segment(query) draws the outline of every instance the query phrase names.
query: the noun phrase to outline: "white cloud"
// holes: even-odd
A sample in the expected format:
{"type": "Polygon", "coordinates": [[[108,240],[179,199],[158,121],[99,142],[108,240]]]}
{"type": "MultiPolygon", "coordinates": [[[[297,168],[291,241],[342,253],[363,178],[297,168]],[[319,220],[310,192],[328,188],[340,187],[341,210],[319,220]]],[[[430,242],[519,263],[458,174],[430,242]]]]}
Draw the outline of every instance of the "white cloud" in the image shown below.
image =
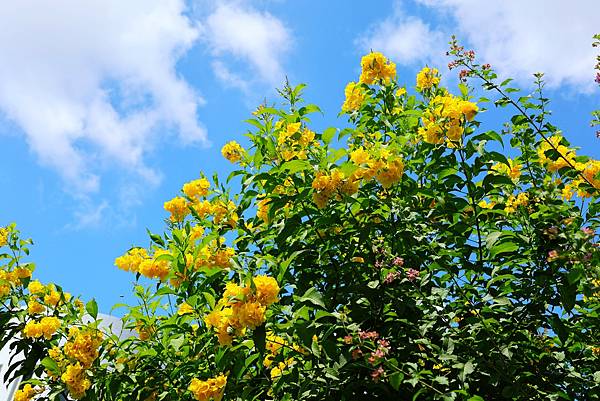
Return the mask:
{"type": "MultiPolygon", "coordinates": [[[[59,0],[48,2],[21,0],[0,2],[0,55],[0,109],[5,116],[21,127],[31,148],[44,164],[56,169],[74,191],[89,193],[98,189],[100,176],[99,165],[116,163],[142,175],[147,181],[156,182],[160,175],[144,163],[144,155],[159,138],[159,128],[174,128],[183,144],[207,142],[205,130],[197,121],[196,110],[203,100],[177,75],[175,63],[196,41],[199,31],[184,14],[185,6],[183,0],[91,0],[83,2],[76,0],[59,0]]],[[[100,216],[104,208],[100,208],[95,216],[100,216]]]]}
{"type": "Polygon", "coordinates": [[[592,89],[595,50],[591,46],[592,36],[600,31],[599,19],[596,12],[598,4],[597,0],[581,0],[569,2],[562,0],[496,1],[458,0],[420,0],[429,5],[450,13],[457,22],[459,31],[478,52],[482,60],[487,60],[504,75],[513,76],[522,81],[531,81],[531,74],[538,71],[545,72],[548,84],[555,87],[564,84],[570,84],[581,89],[592,89]]]}
{"type": "Polygon", "coordinates": [[[432,43],[432,39],[446,48],[451,35],[456,34],[466,46],[474,48],[482,62],[489,62],[501,75],[513,77],[525,84],[530,83],[534,72],[544,72],[548,86],[555,87],[566,84],[585,91],[593,89],[593,68],[596,51],[591,47],[592,35],[600,31],[596,10],[598,4],[597,0],[581,0],[569,2],[562,0],[530,0],[526,1],[510,0],[415,0],[429,10],[436,12],[437,20],[443,22],[430,26],[418,18],[398,13],[400,2],[396,2],[396,11],[393,16],[383,21],[379,29],[370,33],[364,41],[378,45],[397,58],[400,63],[407,64],[437,57],[440,53],[439,47],[432,43]]]}
{"type": "Polygon", "coordinates": [[[208,46],[216,61],[212,66],[216,76],[229,86],[237,87],[243,90],[247,89],[248,85],[263,81],[272,86],[280,86],[285,76],[282,64],[282,58],[290,48],[293,39],[288,29],[281,20],[266,12],[260,12],[241,2],[220,2],[202,25],[202,38],[208,46]],[[248,64],[250,68],[246,70],[243,76],[238,73],[231,73],[232,69],[227,65],[225,59],[229,55],[240,65],[248,64]]]}
{"type": "Polygon", "coordinates": [[[109,207],[108,201],[104,200],[100,204],[96,205],[84,204],[79,210],[75,211],[74,215],[76,222],[67,224],[65,227],[66,230],[72,230],[77,231],[82,229],[98,227],[105,219],[105,215],[109,207]]]}
{"type": "Polygon", "coordinates": [[[359,46],[363,52],[372,50],[381,52],[397,63],[405,65],[422,64],[433,64],[438,65],[442,60],[446,50],[445,43],[449,41],[442,33],[433,29],[421,19],[406,14],[399,3],[395,3],[393,14],[384,20],[372,26],[370,30],[357,40],[359,46]]]}

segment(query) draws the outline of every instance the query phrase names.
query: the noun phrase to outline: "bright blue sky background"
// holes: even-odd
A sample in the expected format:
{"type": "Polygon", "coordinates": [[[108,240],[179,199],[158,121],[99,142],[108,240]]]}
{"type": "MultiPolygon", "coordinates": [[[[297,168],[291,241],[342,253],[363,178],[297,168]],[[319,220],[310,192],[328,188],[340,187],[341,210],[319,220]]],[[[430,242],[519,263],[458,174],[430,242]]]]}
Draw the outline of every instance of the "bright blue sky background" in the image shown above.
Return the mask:
{"type": "MultiPolygon", "coordinates": [[[[337,117],[346,83],[358,78],[360,57],[370,49],[381,51],[397,62],[399,80],[413,88],[415,74],[424,64],[435,65],[448,76],[444,54],[449,36],[453,33],[504,75],[516,77],[518,84],[527,89],[531,72],[546,71],[553,107],[553,122],[564,130],[565,136],[584,153],[600,159],[600,143],[589,124],[591,110],[600,107],[593,83],[594,50],[590,45],[595,26],[591,0],[565,6],[560,0],[544,2],[544,19],[534,16],[542,0],[529,2],[457,0],[414,0],[364,3],[357,1],[221,1],[135,0],[124,5],[118,0],[93,1],[84,6],[77,1],[60,0],[50,7],[28,0],[0,4],[0,53],[4,61],[0,67],[0,225],[15,221],[25,236],[35,238],[32,259],[39,266],[35,274],[44,282],[56,282],[72,293],[97,298],[104,311],[130,291],[132,276],[113,267],[114,258],[133,245],[148,245],[146,227],[157,233],[163,228],[163,203],[177,194],[183,183],[197,177],[200,171],[225,177],[232,167],[220,155],[220,147],[229,140],[244,141],[243,134],[248,127],[242,122],[262,99],[276,100],[273,88],[287,75],[293,83],[309,83],[305,98],[320,105],[325,115],[314,120],[314,130],[346,123],[337,117]]],[[[487,128],[501,129],[501,122],[492,120],[487,128]]]]}

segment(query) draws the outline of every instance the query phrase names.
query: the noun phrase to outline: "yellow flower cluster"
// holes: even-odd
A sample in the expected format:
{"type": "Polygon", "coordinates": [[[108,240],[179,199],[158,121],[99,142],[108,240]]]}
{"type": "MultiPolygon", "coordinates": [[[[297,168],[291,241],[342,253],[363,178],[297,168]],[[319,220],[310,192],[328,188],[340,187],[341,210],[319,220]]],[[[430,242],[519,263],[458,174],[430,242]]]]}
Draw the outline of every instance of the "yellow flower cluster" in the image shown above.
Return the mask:
{"type": "Polygon", "coordinates": [[[192,199],[203,197],[207,195],[210,187],[209,181],[205,178],[201,178],[189,182],[185,184],[182,189],[185,195],[192,199]]]}
{"type": "Polygon", "coordinates": [[[35,299],[33,298],[29,300],[28,305],[28,314],[31,315],[41,314],[41,313],[45,312],[46,308],[35,299]]]}
{"type": "Polygon", "coordinates": [[[72,365],[68,365],[65,372],[61,375],[61,379],[66,385],[70,395],[74,399],[79,399],[84,397],[86,391],[91,387],[91,382],[88,378],[86,374],[86,370],[78,363],[72,365]]]}
{"type": "Polygon", "coordinates": [[[8,244],[8,239],[9,233],[8,229],[4,227],[0,227],[0,247],[2,247],[8,244]]]}
{"type": "Polygon", "coordinates": [[[31,277],[32,271],[27,267],[15,267],[12,271],[8,271],[0,268],[0,298],[6,296],[10,293],[11,286],[22,286],[22,279],[26,279],[31,277]]]}
{"type": "Polygon", "coordinates": [[[140,263],[149,257],[145,248],[132,248],[125,254],[115,259],[115,265],[119,268],[125,271],[138,272],[140,263]]]}
{"type": "Polygon", "coordinates": [[[89,328],[81,330],[73,327],[69,331],[69,339],[65,344],[63,348],[65,356],[77,361],[85,369],[89,368],[98,356],[98,349],[103,340],[102,332],[89,328]]]}
{"type": "Polygon", "coordinates": [[[295,361],[293,357],[289,357],[291,358],[288,358],[284,361],[278,363],[278,365],[271,368],[270,375],[272,380],[275,380],[282,376],[284,371],[290,367],[295,363],[295,361]]]}
{"type": "Polygon", "coordinates": [[[313,193],[313,200],[319,208],[324,208],[332,198],[341,199],[341,194],[352,195],[358,191],[359,183],[358,177],[353,174],[346,175],[340,169],[334,169],[329,173],[318,171],[312,183],[313,193]]]}
{"type": "Polygon", "coordinates": [[[351,152],[350,157],[351,160],[357,168],[353,173],[356,178],[360,179],[369,180],[375,178],[384,188],[388,188],[395,183],[399,181],[403,174],[404,170],[404,165],[400,157],[394,154],[388,149],[384,147],[377,149],[366,150],[359,146],[351,152]]]}
{"type": "Polygon", "coordinates": [[[159,260],[158,258],[163,255],[170,255],[169,250],[156,249],[153,256],[149,256],[146,250],[142,248],[132,248],[125,254],[115,259],[115,265],[119,268],[123,270],[141,274],[146,277],[151,278],[157,278],[163,281],[170,272],[170,261],[163,258],[159,260]]]}
{"type": "Polygon", "coordinates": [[[575,159],[576,155],[575,151],[562,144],[562,136],[558,135],[554,135],[548,139],[550,143],[543,141],[538,149],[538,154],[539,160],[542,165],[545,165],[550,172],[555,172],[563,168],[568,167],[570,163],[574,167],[576,164],[575,159]],[[554,149],[563,157],[559,157],[554,161],[551,155],[545,155],[549,150],[554,149]]]}
{"type": "MultiPolygon", "coordinates": [[[[74,327],[70,327],[68,338],[62,349],[58,347],[54,347],[48,351],[49,357],[54,360],[62,373],[59,378],[66,386],[72,398],[77,399],[82,398],[90,387],[91,383],[86,372],[92,365],[99,355],[98,351],[103,339],[102,333],[92,328],[88,327],[81,329],[74,327]]],[[[48,372],[49,375],[56,378],[53,372],[48,372]]]]}
{"type": "Polygon", "coordinates": [[[241,145],[235,141],[230,141],[222,147],[221,152],[224,157],[230,162],[235,163],[241,160],[245,152],[241,145]]]}
{"type": "Polygon", "coordinates": [[[345,89],[345,100],[342,106],[342,111],[347,113],[355,111],[359,109],[364,101],[366,96],[364,90],[361,88],[359,83],[349,82],[345,89]]]}
{"type": "Polygon", "coordinates": [[[425,67],[417,74],[416,81],[417,90],[421,91],[432,88],[432,87],[437,86],[440,82],[440,77],[438,69],[434,68],[425,67]]]}
{"type": "Polygon", "coordinates": [[[319,142],[315,140],[315,132],[305,127],[301,127],[301,122],[283,124],[282,119],[276,123],[275,127],[277,134],[277,150],[283,160],[288,161],[295,158],[302,159],[307,159],[307,148],[320,146],[319,142]]]}
{"type": "Polygon", "coordinates": [[[494,201],[490,201],[489,204],[486,200],[482,200],[478,202],[478,206],[483,209],[493,209],[496,204],[496,202],[494,201]]]}
{"type": "Polygon", "coordinates": [[[194,313],[194,308],[186,302],[184,302],[179,306],[177,314],[180,316],[181,316],[194,313]]]}
{"type": "Polygon", "coordinates": [[[214,199],[213,201],[205,200],[199,200],[199,196],[205,196],[200,194],[204,192],[197,192],[199,186],[195,184],[194,189],[186,188],[187,182],[184,186],[183,192],[195,194],[190,201],[182,197],[178,196],[164,203],[164,209],[170,213],[170,220],[174,222],[182,222],[190,213],[190,208],[193,208],[200,218],[204,218],[212,216],[214,224],[222,224],[235,229],[239,217],[236,211],[237,208],[234,202],[230,200],[214,199]]]}
{"type": "Polygon", "coordinates": [[[204,321],[209,328],[214,327],[216,332],[217,337],[221,345],[229,345],[232,343],[234,336],[242,336],[247,328],[254,329],[259,326],[265,321],[266,315],[266,308],[270,305],[278,301],[278,296],[280,289],[278,284],[274,278],[266,276],[258,276],[253,278],[254,288],[247,286],[241,286],[232,282],[227,283],[224,294],[215,307],[215,309],[205,316],[204,321]]]}
{"type": "Polygon", "coordinates": [[[201,380],[196,378],[192,379],[188,389],[193,395],[196,400],[201,401],[221,401],[227,381],[227,377],[221,373],[219,376],[205,380],[201,380]]]}
{"type": "Polygon", "coordinates": [[[513,159],[508,159],[509,164],[507,165],[504,163],[498,163],[493,165],[491,169],[497,173],[508,176],[514,180],[518,180],[521,175],[521,171],[522,165],[517,163],[513,159]]]}
{"type": "Polygon", "coordinates": [[[149,339],[156,331],[156,329],[154,325],[149,325],[141,321],[137,321],[139,322],[136,322],[136,330],[138,333],[140,340],[145,341],[149,339]]]}
{"type": "Polygon", "coordinates": [[[396,65],[385,57],[381,52],[372,52],[362,57],[361,62],[361,66],[362,70],[359,81],[369,85],[382,81],[387,84],[396,77],[396,65]]]}
{"type": "Polygon", "coordinates": [[[431,101],[428,108],[423,114],[422,120],[423,124],[418,131],[423,140],[428,143],[435,144],[441,144],[445,142],[450,146],[461,140],[464,130],[464,121],[472,121],[478,111],[477,104],[458,98],[448,93],[442,96],[440,95],[435,96],[431,101]]]}
{"type": "Polygon", "coordinates": [[[39,321],[31,321],[26,324],[23,330],[23,335],[28,338],[39,338],[43,336],[47,340],[51,339],[54,334],[61,327],[61,321],[57,317],[51,316],[49,317],[44,317],[39,321]]]}
{"type": "Polygon", "coordinates": [[[563,197],[570,199],[575,191],[581,197],[589,197],[594,195],[587,190],[579,187],[581,184],[588,183],[592,185],[596,190],[600,190],[600,161],[596,160],[589,160],[586,164],[580,163],[575,164],[576,169],[580,171],[581,175],[571,183],[566,185],[563,191],[563,197]]]}
{"type": "Polygon", "coordinates": [[[174,222],[179,222],[184,220],[186,216],[190,213],[188,201],[182,197],[178,196],[164,203],[164,209],[171,214],[170,220],[174,222]]]}
{"type": "Polygon", "coordinates": [[[269,216],[269,209],[270,211],[269,205],[270,199],[264,198],[264,194],[263,197],[258,200],[257,203],[257,217],[258,217],[266,223],[270,222],[269,221],[268,214],[269,216]]]}
{"type": "Polygon", "coordinates": [[[22,389],[20,389],[14,393],[14,401],[29,401],[36,396],[39,392],[39,391],[35,389],[29,384],[25,384],[22,389]]]}
{"type": "Polygon", "coordinates": [[[527,206],[529,203],[529,198],[527,193],[523,192],[518,194],[517,196],[511,194],[506,201],[504,210],[508,213],[512,213],[516,212],[517,208],[521,206],[527,206]]]}
{"type": "Polygon", "coordinates": [[[151,278],[157,278],[164,281],[170,270],[170,261],[165,259],[159,259],[160,256],[166,255],[170,255],[169,250],[157,249],[154,254],[153,258],[147,258],[142,261],[139,266],[139,273],[146,277],[151,278]]]}
{"type": "Polygon", "coordinates": [[[342,194],[351,195],[357,192],[361,181],[368,181],[375,178],[384,188],[388,188],[400,181],[404,171],[404,164],[400,156],[396,154],[387,147],[383,146],[374,146],[366,151],[363,147],[356,147],[350,154],[350,159],[353,163],[351,173],[345,173],[338,169],[333,169],[330,173],[318,172],[312,182],[313,194],[313,200],[319,208],[324,208],[332,198],[340,199],[342,194]]]}
{"type": "Polygon", "coordinates": [[[231,260],[235,255],[235,250],[230,247],[223,246],[225,239],[221,237],[220,239],[211,241],[199,250],[195,263],[196,268],[206,267],[215,268],[229,268],[231,265],[231,260]]]}
{"type": "Polygon", "coordinates": [[[281,376],[284,370],[294,364],[294,357],[287,358],[284,362],[279,362],[276,366],[271,367],[275,358],[278,356],[284,347],[288,348],[300,354],[305,354],[306,352],[303,348],[295,344],[289,344],[286,340],[281,337],[269,332],[266,337],[266,348],[269,352],[263,361],[263,365],[267,368],[271,368],[271,372],[270,374],[272,379],[276,379],[281,376]]]}
{"type": "MultiPolygon", "coordinates": [[[[46,306],[56,308],[59,304],[63,296],[66,303],[71,299],[71,295],[68,293],[64,293],[57,291],[55,284],[48,284],[46,287],[37,280],[34,280],[27,286],[30,293],[28,304],[28,314],[33,315],[40,314],[46,311],[46,306]]],[[[27,275],[24,271],[23,275],[27,275]]],[[[29,270],[29,276],[31,273],[29,270]]]]}

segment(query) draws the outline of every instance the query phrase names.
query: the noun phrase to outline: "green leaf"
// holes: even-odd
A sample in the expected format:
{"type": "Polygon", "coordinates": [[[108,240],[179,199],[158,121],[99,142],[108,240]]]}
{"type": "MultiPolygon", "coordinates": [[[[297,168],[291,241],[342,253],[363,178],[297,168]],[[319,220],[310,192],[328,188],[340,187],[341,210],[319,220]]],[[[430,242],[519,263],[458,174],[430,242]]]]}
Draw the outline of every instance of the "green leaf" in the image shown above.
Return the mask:
{"type": "Polygon", "coordinates": [[[576,300],[577,291],[577,286],[573,285],[562,285],[559,290],[561,297],[561,302],[566,312],[570,312],[573,308],[575,304],[576,300]]]}
{"type": "Polygon", "coordinates": [[[391,386],[396,390],[398,390],[404,378],[404,374],[401,372],[396,372],[389,376],[389,381],[391,386]]]}
{"type": "Polygon", "coordinates": [[[301,171],[308,169],[312,167],[310,163],[311,162],[309,162],[305,160],[291,160],[286,162],[281,165],[281,169],[289,171],[290,174],[294,174],[301,171]]]}
{"type": "Polygon", "coordinates": [[[165,243],[163,239],[158,235],[151,232],[149,231],[151,230],[147,229],[147,232],[153,242],[159,245],[164,247],[165,245],[165,243]]]}
{"type": "Polygon", "coordinates": [[[493,257],[497,256],[504,253],[512,253],[518,250],[519,246],[512,242],[508,241],[506,242],[502,242],[498,244],[494,244],[490,250],[490,256],[493,257]]]}
{"type": "Polygon", "coordinates": [[[337,128],[333,127],[328,127],[330,128],[325,129],[322,134],[322,141],[327,144],[329,144],[330,143],[337,132],[337,128]]]}
{"type": "Polygon", "coordinates": [[[461,381],[465,382],[468,375],[472,373],[474,370],[474,366],[472,362],[473,361],[469,361],[464,364],[462,372],[460,373],[460,377],[461,381]]]}
{"type": "Polygon", "coordinates": [[[314,288],[309,288],[302,297],[299,298],[298,301],[303,302],[309,302],[314,304],[315,305],[320,306],[325,309],[325,306],[322,295],[314,288]]]}
{"type": "Polygon", "coordinates": [[[95,300],[94,298],[87,303],[85,308],[86,308],[87,313],[95,320],[97,319],[98,311],[98,306],[96,301],[95,300]]]}
{"type": "Polygon", "coordinates": [[[207,292],[203,292],[203,295],[211,309],[214,309],[215,307],[216,301],[214,297],[211,293],[207,292]]]}
{"type": "Polygon", "coordinates": [[[54,360],[49,357],[46,357],[41,360],[42,367],[43,366],[48,370],[53,373],[57,373],[56,374],[60,373],[60,370],[58,364],[54,360]]]}

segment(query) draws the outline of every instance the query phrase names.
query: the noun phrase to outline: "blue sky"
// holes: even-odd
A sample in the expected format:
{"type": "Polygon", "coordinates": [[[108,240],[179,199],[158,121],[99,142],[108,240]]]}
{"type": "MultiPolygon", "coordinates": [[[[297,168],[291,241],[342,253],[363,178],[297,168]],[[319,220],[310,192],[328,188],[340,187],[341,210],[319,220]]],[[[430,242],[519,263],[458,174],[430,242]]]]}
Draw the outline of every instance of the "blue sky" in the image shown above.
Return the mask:
{"type": "MultiPolygon", "coordinates": [[[[225,177],[232,167],[220,156],[221,145],[230,140],[244,141],[245,120],[261,100],[276,100],[274,89],[287,75],[293,83],[308,83],[305,99],[320,105],[325,115],[315,119],[313,130],[346,123],[336,117],[342,102],[345,83],[358,78],[360,57],[370,49],[382,51],[397,63],[399,79],[412,88],[415,74],[425,64],[437,66],[448,76],[444,52],[452,33],[503,75],[515,77],[519,86],[529,90],[531,72],[546,71],[548,93],[553,100],[553,122],[562,128],[566,137],[584,153],[600,159],[600,143],[589,124],[591,110],[600,107],[593,83],[594,49],[589,45],[596,28],[593,0],[582,0],[566,6],[562,0],[536,1],[414,0],[366,2],[352,1],[222,1],[136,0],[96,0],[84,3],[73,0],[57,0],[52,6],[30,0],[0,3],[0,55],[0,139],[2,154],[0,161],[0,225],[15,221],[25,235],[35,240],[32,258],[37,264],[36,276],[44,282],[56,282],[72,293],[97,298],[104,311],[129,293],[132,276],[113,267],[114,258],[133,245],[147,245],[146,227],[158,233],[163,227],[163,203],[177,193],[184,182],[197,177],[200,171],[225,177]],[[535,15],[543,3],[544,19],[535,15]]],[[[490,119],[488,128],[501,129],[500,121],[490,119]]]]}

